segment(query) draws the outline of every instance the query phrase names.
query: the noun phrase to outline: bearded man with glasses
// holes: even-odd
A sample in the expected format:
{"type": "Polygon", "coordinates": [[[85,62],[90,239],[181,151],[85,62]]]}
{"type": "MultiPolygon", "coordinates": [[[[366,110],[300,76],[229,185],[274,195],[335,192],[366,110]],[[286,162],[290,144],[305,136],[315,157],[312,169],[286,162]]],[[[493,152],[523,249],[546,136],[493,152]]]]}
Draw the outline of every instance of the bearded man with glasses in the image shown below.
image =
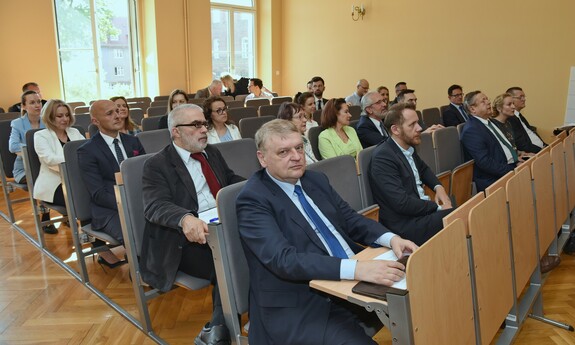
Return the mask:
{"type": "Polygon", "coordinates": [[[176,108],[168,114],[168,127],[173,142],[145,163],[142,180],[144,211],[146,222],[142,247],[141,263],[143,281],[165,292],[170,290],[175,280],[177,270],[196,277],[210,280],[214,286],[212,293],[213,309],[211,319],[195,339],[195,344],[229,344],[230,339],[223,314],[211,251],[206,242],[208,231],[207,223],[200,218],[199,214],[216,206],[215,199],[217,192],[223,187],[244,180],[230,169],[217,149],[208,144],[208,125],[201,107],[193,104],[186,104],[176,108]]]}

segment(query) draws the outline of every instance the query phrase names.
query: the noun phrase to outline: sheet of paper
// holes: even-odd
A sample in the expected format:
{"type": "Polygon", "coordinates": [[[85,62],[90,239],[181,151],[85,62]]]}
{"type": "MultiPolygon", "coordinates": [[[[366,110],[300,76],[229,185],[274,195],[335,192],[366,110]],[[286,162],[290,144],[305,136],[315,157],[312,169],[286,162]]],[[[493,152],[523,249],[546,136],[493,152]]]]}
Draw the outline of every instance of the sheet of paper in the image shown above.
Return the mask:
{"type": "MultiPolygon", "coordinates": [[[[397,261],[398,259],[394,252],[391,250],[388,251],[374,258],[374,260],[384,260],[397,261]]],[[[395,288],[405,290],[407,289],[406,280],[405,276],[403,279],[393,284],[392,287],[395,288]]]]}
{"type": "Polygon", "coordinates": [[[199,213],[198,218],[209,224],[211,222],[216,222],[219,220],[218,215],[218,211],[216,207],[213,208],[199,213]]]}

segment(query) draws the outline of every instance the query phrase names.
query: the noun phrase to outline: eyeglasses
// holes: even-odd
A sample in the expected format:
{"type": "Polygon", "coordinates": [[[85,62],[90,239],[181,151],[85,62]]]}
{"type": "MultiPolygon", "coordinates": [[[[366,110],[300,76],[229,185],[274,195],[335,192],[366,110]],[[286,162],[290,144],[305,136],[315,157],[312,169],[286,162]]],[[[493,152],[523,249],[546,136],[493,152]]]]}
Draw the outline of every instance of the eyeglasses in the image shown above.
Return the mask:
{"type": "Polygon", "coordinates": [[[373,103],[368,106],[365,106],[367,107],[365,108],[370,107],[374,105],[378,105],[383,103],[384,102],[383,99],[382,99],[378,100],[379,101],[373,103]]]}
{"type": "Polygon", "coordinates": [[[209,124],[205,121],[194,121],[188,124],[179,124],[174,127],[178,127],[182,126],[186,127],[190,127],[192,126],[198,129],[202,129],[200,128],[205,127],[207,128],[209,124]]]}
{"type": "Polygon", "coordinates": [[[464,96],[463,95],[463,93],[459,93],[457,94],[452,94],[451,97],[455,97],[453,98],[458,97],[464,96]]]}
{"type": "Polygon", "coordinates": [[[212,112],[216,112],[217,114],[222,115],[225,111],[226,113],[228,109],[227,105],[226,107],[217,109],[216,110],[212,110],[212,112]]]}

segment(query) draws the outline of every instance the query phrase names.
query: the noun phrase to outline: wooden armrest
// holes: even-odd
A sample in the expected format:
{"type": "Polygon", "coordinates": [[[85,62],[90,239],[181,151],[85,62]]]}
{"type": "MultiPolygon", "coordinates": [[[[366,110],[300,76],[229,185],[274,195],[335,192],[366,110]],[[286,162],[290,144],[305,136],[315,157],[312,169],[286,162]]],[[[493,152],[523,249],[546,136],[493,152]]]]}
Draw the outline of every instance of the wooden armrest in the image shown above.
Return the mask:
{"type": "Polygon", "coordinates": [[[358,211],[358,213],[368,218],[378,222],[379,220],[379,211],[380,207],[378,205],[374,204],[358,211]]]}

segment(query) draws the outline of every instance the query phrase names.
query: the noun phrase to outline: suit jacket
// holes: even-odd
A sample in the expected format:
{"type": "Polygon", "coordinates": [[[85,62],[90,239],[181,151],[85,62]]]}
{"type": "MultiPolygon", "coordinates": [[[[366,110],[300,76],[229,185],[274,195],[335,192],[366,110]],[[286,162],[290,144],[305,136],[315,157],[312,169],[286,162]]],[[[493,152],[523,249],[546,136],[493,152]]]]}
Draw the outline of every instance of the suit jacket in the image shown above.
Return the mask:
{"type": "MultiPolygon", "coordinates": [[[[187,240],[178,223],[185,214],[191,213],[198,217],[198,210],[197,193],[192,179],[184,163],[172,143],[145,162],[142,181],[143,189],[144,213],[146,220],[140,262],[143,280],[147,283],[165,292],[172,288],[181,258],[183,246],[187,244],[187,240]]],[[[222,187],[244,180],[244,178],[235,174],[227,165],[220,152],[215,147],[208,145],[205,150],[208,162],[222,187]]]]}
{"type": "MultiPolygon", "coordinates": [[[[33,192],[34,198],[48,202],[53,202],[54,193],[58,187],[62,183],[58,165],[64,161],[63,148],[55,132],[48,128],[34,133],[34,148],[41,164],[38,176],[34,184],[34,190],[33,192]]],[[[66,129],[68,138],[72,141],[85,139],[84,137],[76,128],[70,127],[66,129]]]]}
{"type": "Polygon", "coordinates": [[[498,140],[486,126],[473,116],[471,116],[464,126],[461,135],[461,143],[463,147],[466,160],[474,159],[474,180],[478,191],[482,191],[508,172],[515,168],[515,164],[508,164],[506,156],[498,140]]]}
{"type": "Polygon", "coordinates": [[[196,91],[195,97],[193,98],[209,98],[210,96],[211,95],[208,87],[201,89],[196,91]]]}
{"type": "MultiPolygon", "coordinates": [[[[96,230],[103,229],[114,216],[118,213],[114,189],[115,182],[115,173],[121,171],[116,159],[100,133],[99,132],[85,143],[79,147],[77,152],[79,166],[82,171],[82,177],[91,197],[91,201],[92,227],[96,230]]],[[[128,157],[127,158],[145,154],[145,151],[138,138],[127,134],[119,133],[121,141],[128,157]]]]}
{"type": "MultiPolygon", "coordinates": [[[[417,233],[406,236],[408,231],[414,231],[423,225],[418,223],[418,218],[436,213],[438,205],[433,201],[428,201],[420,199],[413,171],[406,158],[394,140],[389,139],[377,146],[372,155],[372,159],[369,171],[369,179],[374,199],[380,207],[379,218],[382,224],[403,237],[413,240],[417,233]]],[[[419,173],[420,181],[432,189],[440,183],[436,176],[415,151],[412,156],[419,173]]],[[[424,241],[415,241],[420,243],[424,241]]]]}
{"type": "MultiPolygon", "coordinates": [[[[340,280],[340,258],[330,256],[319,238],[305,218],[287,195],[269,176],[263,169],[253,174],[237,198],[238,227],[250,271],[250,301],[249,308],[250,322],[249,343],[254,344],[323,344],[324,332],[330,311],[331,300],[308,286],[311,279],[340,280]]],[[[324,174],[307,170],[300,180],[305,191],[342,236],[355,253],[362,249],[357,243],[370,244],[388,230],[379,224],[358,214],[333,190],[324,174]]]]}
{"type": "MultiPolygon", "coordinates": [[[[533,144],[527,132],[521,123],[520,119],[515,116],[511,116],[507,120],[510,124],[512,128],[515,142],[518,150],[528,152],[534,153],[538,153],[541,149],[540,147],[533,144]]],[[[520,116],[526,125],[531,129],[531,127],[525,118],[520,114],[520,116]]]]}
{"type": "Polygon", "coordinates": [[[364,148],[379,144],[379,143],[384,140],[389,136],[383,136],[379,130],[373,122],[368,116],[364,115],[361,116],[357,125],[356,130],[358,136],[363,147],[364,148]]]}
{"type": "Polygon", "coordinates": [[[455,126],[455,128],[458,124],[466,122],[458,108],[456,107],[452,104],[450,104],[448,109],[444,112],[442,114],[443,123],[445,127],[451,126],[455,126]]]}

